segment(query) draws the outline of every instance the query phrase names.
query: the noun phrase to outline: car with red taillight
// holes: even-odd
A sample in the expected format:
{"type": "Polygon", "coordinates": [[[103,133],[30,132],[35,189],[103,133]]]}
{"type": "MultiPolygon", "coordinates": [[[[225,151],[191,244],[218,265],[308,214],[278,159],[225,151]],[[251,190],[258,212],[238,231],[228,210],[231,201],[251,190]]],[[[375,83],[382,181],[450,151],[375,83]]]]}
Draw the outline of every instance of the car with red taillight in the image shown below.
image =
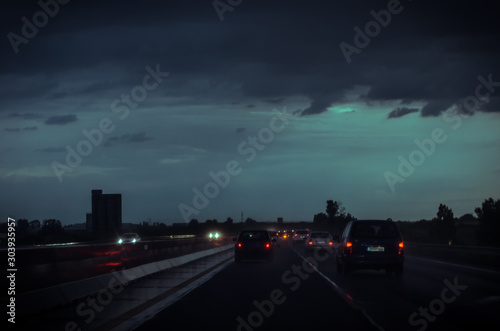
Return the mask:
{"type": "Polygon", "coordinates": [[[292,238],[292,242],[293,244],[306,241],[309,235],[309,231],[300,229],[301,230],[295,230],[293,235],[292,238]]]}
{"type": "Polygon", "coordinates": [[[274,243],[277,239],[272,240],[267,230],[243,230],[236,239],[234,259],[236,263],[237,263],[244,259],[261,259],[272,260],[274,255],[274,243]]]}
{"type": "Polygon", "coordinates": [[[330,234],[329,232],[321,231],[312,231],[311,233],[310,231],[308,238],[305,242],[305,252],[308,253],[316,249],[327,249],[332,248],[333,250],[333,238],[330,234]]]}
{"type": "Polygon", "coordinates": [[[403,273],[404,267],[404,243],[400,232],[395,222],[389,219],[387,220],[357,220],[349,222],[346,226],[340,239],[340,244],[337,250],[337,271],[346,274],[352,271],[360,269],[372,269],[379,270],[384,269],[388,273],[393,272],[400,277],[403,273]]]}

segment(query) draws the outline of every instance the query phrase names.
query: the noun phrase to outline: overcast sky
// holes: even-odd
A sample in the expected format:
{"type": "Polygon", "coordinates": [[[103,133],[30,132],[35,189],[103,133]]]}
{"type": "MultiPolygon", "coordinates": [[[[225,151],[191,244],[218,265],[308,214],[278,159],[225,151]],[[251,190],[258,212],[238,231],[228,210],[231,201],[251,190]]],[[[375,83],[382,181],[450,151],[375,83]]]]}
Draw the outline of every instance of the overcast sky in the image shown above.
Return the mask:
{"type": "Polygon", "coordinates": [[[123,222],[157,221],[169,223],[195,219],[240,220],[240,213],[258,220],[312,221],[314,214],[325,211],[326,199],[341,201],[348,212],[358,218],[416,220],[434,217],[441,202],[451,207],[457,217],[474,211],[487,197],[500,198],[500,41],[499,10],[496,1],[357,1],[226,1],[148,1],[73,1],[55,6],[53,0],[47,0],[46,7],[35,2],[3,1],[0,13],[1,40],[0,47],[0,214],[2,222],[9,217],[35,219],[57,218],[64,224],[85,222],[85,214],[91,211],[90,190],[123,194],[123,222]]]}

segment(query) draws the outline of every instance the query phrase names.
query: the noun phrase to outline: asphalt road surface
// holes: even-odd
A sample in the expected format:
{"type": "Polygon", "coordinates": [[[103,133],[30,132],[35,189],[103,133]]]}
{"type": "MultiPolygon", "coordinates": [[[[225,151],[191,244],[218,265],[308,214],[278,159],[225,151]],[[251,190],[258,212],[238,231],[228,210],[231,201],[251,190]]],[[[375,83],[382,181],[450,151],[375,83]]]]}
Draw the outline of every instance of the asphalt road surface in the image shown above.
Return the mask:
{"type": "Polygon", "coordinates": [[[244,261],[238,264],[231,261],[215,276],[142,325],[135,330],[301,330],[305,328],[324,330],[500,330],[500,272],[406,256],[404,277],[399,278],[381,271],[357,271],[349,275],[337,274],[334,255],[324,251],[306,255],[302,245],[285,242],[276,247],[274,261],[244,261]]]}

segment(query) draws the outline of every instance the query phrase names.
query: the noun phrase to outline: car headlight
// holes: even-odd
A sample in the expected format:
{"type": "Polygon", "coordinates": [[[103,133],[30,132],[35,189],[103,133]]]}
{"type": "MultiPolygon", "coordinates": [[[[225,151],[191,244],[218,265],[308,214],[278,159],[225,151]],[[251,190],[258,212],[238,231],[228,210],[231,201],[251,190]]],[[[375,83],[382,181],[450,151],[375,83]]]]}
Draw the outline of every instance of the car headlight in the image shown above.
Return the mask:
{"type": "Polygon", "coordinates": [[[123,242],[124,241],[120,238],[119,237],[118,244],[122,244],[123,242]]]}

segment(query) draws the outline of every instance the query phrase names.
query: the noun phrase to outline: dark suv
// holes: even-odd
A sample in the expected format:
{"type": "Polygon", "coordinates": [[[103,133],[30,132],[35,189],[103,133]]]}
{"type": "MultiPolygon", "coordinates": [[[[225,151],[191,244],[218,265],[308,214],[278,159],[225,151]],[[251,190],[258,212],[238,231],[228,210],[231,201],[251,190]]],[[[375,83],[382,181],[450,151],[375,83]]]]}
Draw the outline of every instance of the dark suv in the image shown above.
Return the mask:
{"type": "Polygon", "coordinates": [[[397,226],[391,219],[388,220],[358,220],[349,222],[344,229],[337,252],[337,272],[346,274],[357,269],[384,269],[388,272],[395,272],[397,276],[403,275],[404,251],[404,246],[401,234],[397,226]]]}
{"type": "Polygon", "coordinates": [[[273,244],[276,240],[271,240],[271,239],[267,230],[243,230],[240,234],[236,240],[234,258],[236,263],[240,262],[243,259],[264,259],[273,260],[273,244]]]}

